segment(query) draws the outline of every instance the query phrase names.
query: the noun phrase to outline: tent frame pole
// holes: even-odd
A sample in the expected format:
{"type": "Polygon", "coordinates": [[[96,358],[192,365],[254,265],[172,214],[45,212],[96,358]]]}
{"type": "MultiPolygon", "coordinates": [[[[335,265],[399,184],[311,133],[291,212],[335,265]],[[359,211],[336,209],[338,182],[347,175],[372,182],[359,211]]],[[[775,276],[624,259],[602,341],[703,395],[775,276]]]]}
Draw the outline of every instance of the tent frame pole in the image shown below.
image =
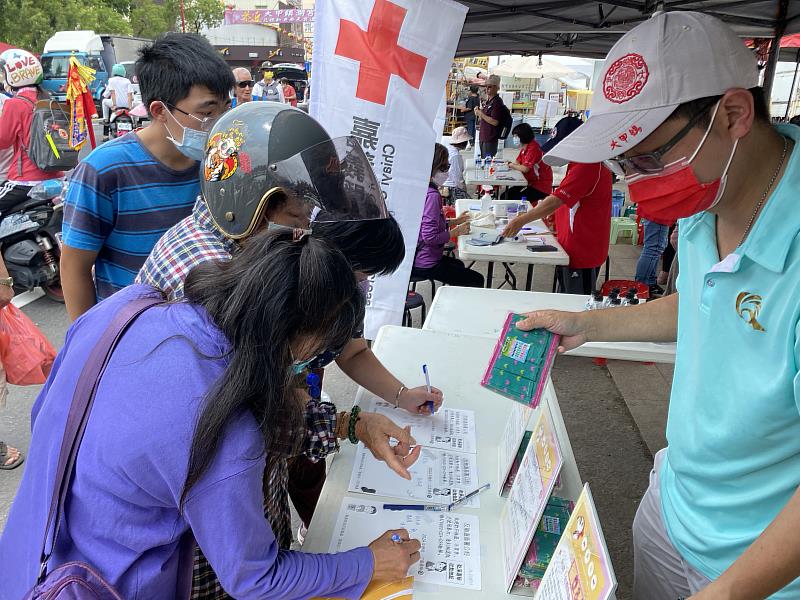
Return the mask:
{"type": "Polygon", "coordinates": [[[790,109],[794,95],[795,85],[800,67],[800,48],[798,48],[796,56],[796,66],[793,77],[792,83],[790,87],[790,91],[785,111],[784,119],[788,119],[790,109]]]}
{"type": "Polygon", "coordinates": [[[786,27],[789,0],[777,0],[778,8],[773,40],[770,45],[770,50],[767,63],[765,70],[763,88],[768,104],[770,100],[780,49],[780,43],[786,27]]]}

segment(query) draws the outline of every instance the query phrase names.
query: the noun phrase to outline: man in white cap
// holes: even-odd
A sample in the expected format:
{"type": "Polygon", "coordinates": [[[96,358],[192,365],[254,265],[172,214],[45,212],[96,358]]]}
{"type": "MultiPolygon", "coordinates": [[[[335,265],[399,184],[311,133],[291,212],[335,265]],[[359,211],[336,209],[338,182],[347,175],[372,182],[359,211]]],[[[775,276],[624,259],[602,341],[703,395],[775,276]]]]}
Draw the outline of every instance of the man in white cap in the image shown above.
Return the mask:
{"type": "Polygon", "coordinates": [[[496,75],[490,75],[486,81],[487,100],[481,108],[475,108],[474,112],[479,121],[479,131],[480,151],[482,157],[490,156],[494,157],[497,151],[501,128],[501,120],[504,104],[502,99],[499,95],[500,77],[496,75]]]}
{"type": "Polygon", "coordinates": [[[697,12],[659,13],[624,36],[611,50],[595,90],[591,118],[544,157],[551,163],[604,161],[627,179],[630,195],[644,218],[680,219],[678,293],[640,306],[582,313],[539,311],[530,314],[523,328],[544,327],[562,335],[562,350],[570,349],[588,341],[677,341],[677,353],[667,427],[668,448],[657,454],[648,490],[639,507],[633,527],[635,562],[634,598],[650,600],[755,598],[800,599],[800,430],[800,151],[795,150],[800,131],[795,125],[772,126],[754,57],[725,23],[697,12]]]}

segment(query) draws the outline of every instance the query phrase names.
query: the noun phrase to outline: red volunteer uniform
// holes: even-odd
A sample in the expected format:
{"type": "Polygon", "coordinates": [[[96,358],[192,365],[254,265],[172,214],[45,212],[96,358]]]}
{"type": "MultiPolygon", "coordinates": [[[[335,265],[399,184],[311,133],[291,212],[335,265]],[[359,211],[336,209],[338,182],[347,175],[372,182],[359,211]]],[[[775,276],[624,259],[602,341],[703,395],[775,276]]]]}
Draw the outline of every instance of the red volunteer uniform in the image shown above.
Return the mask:
{"type": "Polygon", "coordinates": [[[531,141],[526,147],[520,150],[516,160],[519,164],[527,167],[531,170],[524,174],[529,186],[547,195],[552,194],[553,175],[552,168],[548,165],[542,162],[543,153],[538,143],[531,141]]]}
{"type": "Polygon", "coordinates": [[[562,183],[552,194],[560,199],[564,204],[555,211],[555,218],[558,240],[570,257],[569,267],[574,269],[593,268],[598,267],[604,263],[608,255],[610,231],[612,180],[612,173],[600,163],[588,164],[570,163],[562,183]]]}

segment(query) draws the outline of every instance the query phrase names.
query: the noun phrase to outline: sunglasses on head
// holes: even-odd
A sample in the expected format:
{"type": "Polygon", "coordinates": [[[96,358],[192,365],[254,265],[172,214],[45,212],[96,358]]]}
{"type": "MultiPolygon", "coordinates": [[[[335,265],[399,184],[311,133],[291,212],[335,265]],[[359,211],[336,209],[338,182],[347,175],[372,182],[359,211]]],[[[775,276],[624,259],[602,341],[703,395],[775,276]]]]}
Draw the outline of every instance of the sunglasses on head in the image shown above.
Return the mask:
{"type": "Polygon", "coordinates": [[[242,89],[246,87],[250,87],[250,88],[254,87],[256,81],[252,80],[243,80],[245,81],[241,81],[237,82],[236,86],[242,89]]]}
{"type": "Polygon", "coordinates": [[[609,159],[603,162],[616,175],[623,178],[632,175],[648,175],[663,172],[666,166],[663,161],[664,155],[670,150],[691,131],[699,121],[718,100],[714,99],[710,101],[686,123],[687,124],[667,142],[653,151],[633,156],[628,158],[620,157],[609,159]]]}

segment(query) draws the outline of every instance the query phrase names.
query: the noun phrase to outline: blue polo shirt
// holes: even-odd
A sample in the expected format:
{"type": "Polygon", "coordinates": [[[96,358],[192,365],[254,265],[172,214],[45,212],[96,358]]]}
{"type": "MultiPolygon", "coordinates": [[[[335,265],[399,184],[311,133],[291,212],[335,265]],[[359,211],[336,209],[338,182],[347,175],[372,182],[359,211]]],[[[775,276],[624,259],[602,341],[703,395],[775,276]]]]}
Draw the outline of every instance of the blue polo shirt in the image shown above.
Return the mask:
{"type": "MultiPolygon", "coordinates": [[[[677,353],[667,428],[668,449],[660,476],[663,516],[670,539],[687,562],[713,580],[733,563],[783,509],[800,484],[800,261],[800,127],[780,126],[778,131],[796,141],[785,171],[743,245],[721,262],[717,252],[714,214],[703,213],[679,222],[679,307],[677,353]]],[[[800,599],[800,578],[771,598],[800,599]]]]}

